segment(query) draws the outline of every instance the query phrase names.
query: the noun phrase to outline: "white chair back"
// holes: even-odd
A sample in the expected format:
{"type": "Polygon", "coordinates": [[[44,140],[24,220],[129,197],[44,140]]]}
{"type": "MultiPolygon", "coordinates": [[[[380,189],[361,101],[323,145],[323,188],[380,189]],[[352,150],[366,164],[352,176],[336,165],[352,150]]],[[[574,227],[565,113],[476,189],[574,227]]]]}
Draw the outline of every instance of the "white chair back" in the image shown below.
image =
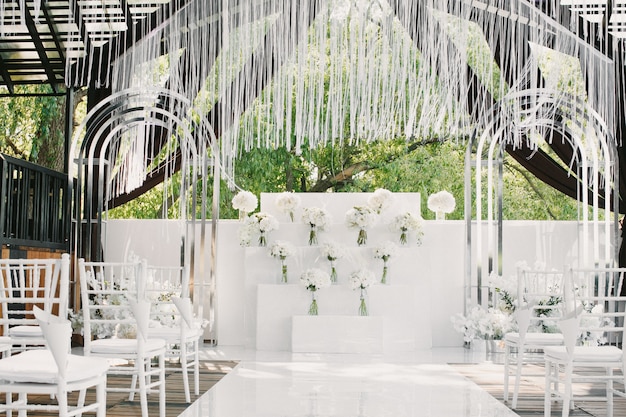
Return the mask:
{"type": "Polygon", "coordinates": [[[43,310],[57,314],[63,317],[67,317],[69,282],[69,255],[64,253],[60,259],[0,259],[0,301],[2,305],[2,317],[0,321],[5,331],[11,326],[18,325],[35,325],[36,321],[28,308],[38,304],[43,310]]]}
{"type": "MultiPolygon", "coordinates": [[[[146,297],[152,304],[151,315],[151,319],[157,322],[164,327],[178,327],[182,320],[189,320],[188,325],[192,325],[191,318],[186,319],[175,303],[173,299],[178,298],[190,300],[188,295],[190,294],[188,268],[185,266],[159,266],[149,265],[143,262],[144,281],[143,290],[146,297]]],[[[193,303],[190,302],[185,308],[192,310],[188,312],[193,318],[193,303]]]]}
{"type": "Polygon", "coordinates": [[[626,268],[598,268],[582,269],[570,268],[569,272],[571,276],[572,291],[579,327],[577,344],[588,345],[619,345],[624,337],[624,320],[626,315],[624,308],[626,297],[621,295],[626,275],[626,268]]]}
{"type": "Polygon", "coordinates": [[[130,301],[139,299],[141,281],[142,267],[140,262],[88,262],[83,259],[79,259],[78,266],[79,271],[84,331],[84,348],[87,355],[91,350],[91,339],[114,338],[134,338],[137,331],[135,317],[133,313],[130,301]]]}
{"type": "Polygon", "coordinates": [[[516,311],[520,336],[524,337],[525,333],[529,331],[540,332],[558,332],[558,321],[563,314],[564,307],[563,303],[564,299],[565,275],[563,271],[553,270],[537,270],[525,268],[518,268],[518,305],[516,311]]]}

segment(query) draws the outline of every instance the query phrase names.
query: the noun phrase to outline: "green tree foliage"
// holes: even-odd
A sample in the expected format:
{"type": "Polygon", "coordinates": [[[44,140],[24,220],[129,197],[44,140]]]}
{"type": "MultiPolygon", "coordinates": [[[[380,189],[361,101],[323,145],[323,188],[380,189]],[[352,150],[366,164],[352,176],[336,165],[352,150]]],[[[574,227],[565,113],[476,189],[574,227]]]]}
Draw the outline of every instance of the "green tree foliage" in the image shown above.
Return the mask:
{"type": "Polygon", "coordinates": [[[64,134],[65,130],[65,96],[36,96],[27,94],[43,94],[52,92],[48,86],[16,86],[16,94],[26,94],[21,96],[0,98],[0,152],[58,171],[63,171],[65,155],[63,151],[65,140],[64,134]]]}

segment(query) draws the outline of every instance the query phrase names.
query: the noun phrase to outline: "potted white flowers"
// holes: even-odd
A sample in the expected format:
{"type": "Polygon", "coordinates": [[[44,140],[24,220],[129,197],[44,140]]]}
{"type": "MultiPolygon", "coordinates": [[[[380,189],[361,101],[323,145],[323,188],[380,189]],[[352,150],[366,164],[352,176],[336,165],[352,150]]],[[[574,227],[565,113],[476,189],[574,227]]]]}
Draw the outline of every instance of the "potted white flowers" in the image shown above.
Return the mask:
{"type": "Polygon", "coordinates": [[[300,203],[300,197],[296,194],[292,192],[283,192],[276,197],[275,204],[278,209],[282,212],[289,215],[291,221],[294,222],[294,214],[295,210],[299,207],[300,203]]]}
{"type": "Polygon", "coordinates": [[[331,282],[336,283],[337,281],[337,273],[335,263],[335,261],[343,257],[345,251],[343,247],[333,242],[326,242],[322,247],[322,256],[326,257],[329,262],[330,262],[331,270],[330,276],[331,282]]]}
{"type": "Polygon", "coordinates": [[[252,212],[256,209],[258,205],[258,201],[257,197],[253,193],[248,191],[242,190],[236,194],[233,198],[231,203],[233,208],[239,211],[239,219],[243,221],[247,217],[248,213],[252,212]]]}
{"type": "Polygon", "coordinates": [[[318,231],[324,230],[324,229],[329,221],[329,216],[328,212],[324,209],[316,207],[308,207],[303,209],[302,218],[303,223],[307,224],[310,228],[309,237],[309,245],[315,245],[318,243],[317,234],[318,231]]]}
{"type": "Polygon", "coordinates": [[[360,290],[360,297],[359,316],[367,316],[368,312],[366,303],[365,298],[365,293],[367,288],[375,283],[375,275],[369,270],[365,269],[361,269],[354,272],[350,275],[350,285],[353,290],[360,290]]]}
{"type": "Polygon", "coordinates": [[[309,315],[318,315],[318,307],[316,299],[316,292],[320,289],[331,285],[330,276],[325,272],[316,268],[311,268],[303,272],[300,278],[302,284],[312,295],[312,301],[308,311],[309,315]]]}
{"type": "Polygon", "coordinates": [[[346,212],[346,225],[350,228],[360,230],[357,239],[357,244],[360,246],[367,244],[367,228],[374,224],[376,217],[376,213],[370,206],[355,206],[346,212]]]}
{"type": "Polygon", "coordinates": [[[382,284],[386,284],[387,278],[388,267],[387,263],[391,257],[396,254],[398,248],[394,243],[390,241],[386,241],[379,247],[375,248],[374,253],[375,258],[383,260],[383,271],[381,281],[382,284]]]}
{"type": "Polygon", "coordinates": [[[287,283],[288,281],[286,258],[295,254],[296,249],[291,243],[283,241],[277,241],[272,244],[270,251],[270,255],[277,259],[281,262],[281,283],[287,283]]]}
{"type": "Polygon", "coordinates": [[[450,213],[455,209],[456,203],[454,196],[449,192],[443,189],[442,191],[432,194],[428,197],[427,205],[430,210],[436,213],[436,220],[445,220],[445,213],[450,213]]]}

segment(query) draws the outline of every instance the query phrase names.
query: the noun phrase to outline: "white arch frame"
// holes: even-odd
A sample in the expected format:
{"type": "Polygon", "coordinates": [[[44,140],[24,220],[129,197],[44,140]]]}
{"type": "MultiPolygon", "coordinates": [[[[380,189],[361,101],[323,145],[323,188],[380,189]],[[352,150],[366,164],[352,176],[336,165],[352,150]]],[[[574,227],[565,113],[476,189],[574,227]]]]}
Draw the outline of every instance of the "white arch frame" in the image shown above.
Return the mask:
{"type": "MultiPolygon", "coordinates": [[[[82,255],[80,248],[83,241],[101,237],[93,235],[90,225],[95,224],[97,234],[102,233],[102,218],[105,211],[105,191],[110,184],[110,174],[115,165],[106,159],[111,146],[125,134],[140,126],[163,127],[168,131],[168,146],[172,149],[172,136],[178,140],[182,157],[181,163],[180,216],[183,228],[180,264],[189,263],[191,294],[195,296],[201,309],[205,304],[204,296],[208,295],[208,311],[199,311],[200,315],[208,314],[210,339],[214,333],[215,313],[215,301],[217,220],[219,216],[219,183],[223,170],[220,161],[221,154],[220,145],[211,126],[205,118],[200,117],[198,124],[190,121],[194,116],[202,113],[195,110],[187,98],[173,91],[158,88],[124,89],[108,97],[94,107],[74,133],[69,154],[69,166],[76,169],[76,187],[71,173],[68,177],[68,192],[73,198],[72,216],[73,224],[72,248],[76,256],[92,258],[91,248],[82,255]],[[197,178],[208,178],[211,164],[214,170],[213,218],[212,223],[210,268],[208,280],[205,275],[204,255],[195,261],[196,237],[197,178]],[[166,108],[156,105],[156,97],[166,98],[170,105],[166,108]],[[98,183],[94,191],[94,176],[97,165],[98,183]],[[85,234],[82,230],[83,224],[87,225],[85,234]],[[97,207],[92,206],[96,196],[97,207]],[[211,161],[207,154],[211,149],[211,161]],[[191,196],[186,192],[191,189],[191,196]]],[[[203,255],[206,242],[206,181],[202,181],[199,251],[203,255]]],[[[96,245],[99,249],[102,243],[98,241],[96,245]]],[[[170,176],[166,173],[166,181],[170,176]]]]}
{"type": "Polygon", "coordinates": [[[612,266],[616,263],[617,235],[617,210],[610,217],[611,199],[613,197],[613,206],[617,208],[618,198],[617,193],[611,193],[613,185],[618,184],[617,150],[613,135],[597,112],[581,100],[563,93],[544,89],[532,89],[512,93],[504,97],[491,111],[494,116],[489,124],[481,130],[480,136],[476,132],[470,141],[466,154],[465,214],[466,222],[466,302],[472,299],[472,288],[476,287],[476,302],[484,304],[482,293],[484,288],[483,279],[494,271],[500,273],[502,256],[500,243],[495,237],[502,229],[502,212],[498,211],[496,220],[493,209],[494,199],[501,199],[501,195],[494,196],[494,152],[502,152],[502,145],[508,141],[504,136],[514,130],[528,132],[531,128],[562,129],[570,134],[566,136],[574,150],[574,159],[579,151],[582,158],[580,176],[581,182],[591,188],[593,198],[590,203],[587,187],[579,198],[580,203],[581,241],[579,267],[612,266]],[[519,111],[519,106],[511,106],[506,103],[518,103],[526,99],[531,100],[537,104],[526,113],[537,115],[545,104],[554,106],[554,114],[558,113],[567,117],[567,121],[584,131],[587,124],[593,129],[593,137],[585,141],[564,123],[555,125],[555,117],[532,118],[533,123],[522,125],[514,123],[521,119],[514,112],[519,111]],[[489,143],[487,155],[487,216],[483,220],[482,211],[483,174],[482,161],[476,161],[474,176],[476,198],[473,206],[471,202],[472,191],[471,178],[473,145],[476,144],[476,158],[482,158],[483,148],[489,143]],[[482,228],[485,223],[487,228],[486,244],[489,267],[485,276],[482,263],[484,258],[483,248],[484,240],[482,228]],[[599,195],[603,192],[605,219],[599,220],[599,195]],[[476,265],[475,278],[472,263],[473,250],[475,250],[476,265]],[[472,222],[476,226],[476,238],[472,239],[472,222]],[[472,220],[472,207],[476,208],[476,219],[472,220]],[[599,238],[601,226],[604,230],[604,239],[599,238]],[[611,246],[611,231],[613,231],[614,245],[611,246]],[[600,176],[604,179],[602,184],[599,180],[600,176]],[[494,268],[493,261],[499,262],[494,268]]]}

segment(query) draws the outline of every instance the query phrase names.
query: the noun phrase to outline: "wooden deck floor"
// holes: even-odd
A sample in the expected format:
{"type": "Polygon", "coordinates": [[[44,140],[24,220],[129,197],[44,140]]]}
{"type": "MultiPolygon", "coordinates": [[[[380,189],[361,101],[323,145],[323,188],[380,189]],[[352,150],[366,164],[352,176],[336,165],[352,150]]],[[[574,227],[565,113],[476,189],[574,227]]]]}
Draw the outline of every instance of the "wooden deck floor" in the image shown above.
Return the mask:
{"type": "MultiPolygon", "coordinates": [[[[520,390],[517,408],[514,411],[521,416],[543,416],[544,409],[543,405],[544,397],[544,367],[536,365],[527,365],[528,375],[524,375],[520,384],[520,390]]],[[[491,363],[487,362],[479,364],[450,364],[460,373],[487,391],[495,398],[503,403],[503,381],[504,369],[502,363],[491,363]]],[[[583,416],[606,417],[606,403],[597,401],[577,401],[574,409],[569,416],[583,416]]],[[[626,399],[617,397],[614,401],[614,417],[621,417],[626,416],[626,399]]],[[[598,391],[602,388],[591,384],[577,384],[576,391],[580,393],[598,391]]],[[[561,404],[553,404],[551,416],[561,416],[561,404]]]]}
{"type": "MultiPolygon", "coordinates": [[[[166,398],[167,404],[166,409],[167,417],[176,417],[189,406],[185,401],[181,372],[167,372],[166,377],[166,398]]],[[[200,368],[200,395],[205,392],[236,366],[237,361],[202,361],[200,368]]],[[[142,415],[138,397],[132,402],[128,401],[128,394],[120,393],[107,393],[107,417],[134,417],[142,415]]],[[[158,416],[158,395],[149,395],[149,416],[158,416]]],[[[129,386],[130,378],[116,377],[109,377],[107,383],[112,386],[129,386]]],[[[58,416],[58,413],[30,412],[28,417],[39,417],[58,416]]],[[[48,403],[52,401],[45,396],[32,396],[31,402],[48,403]]],[[[192,378],[190,375],[190,381],[192,392],[191,398],[192,402],[198,397],[193,395],[193,385],[192,378]]],[[[88,400],[95,395],[94,390],[89,390],[87,394],[88,400]]],[[[70,405],[77,395],[73,392],[70,396],[70,405]]],[[[0,400],[4,402],[4,396],[0,396],[0,400]]]]}

